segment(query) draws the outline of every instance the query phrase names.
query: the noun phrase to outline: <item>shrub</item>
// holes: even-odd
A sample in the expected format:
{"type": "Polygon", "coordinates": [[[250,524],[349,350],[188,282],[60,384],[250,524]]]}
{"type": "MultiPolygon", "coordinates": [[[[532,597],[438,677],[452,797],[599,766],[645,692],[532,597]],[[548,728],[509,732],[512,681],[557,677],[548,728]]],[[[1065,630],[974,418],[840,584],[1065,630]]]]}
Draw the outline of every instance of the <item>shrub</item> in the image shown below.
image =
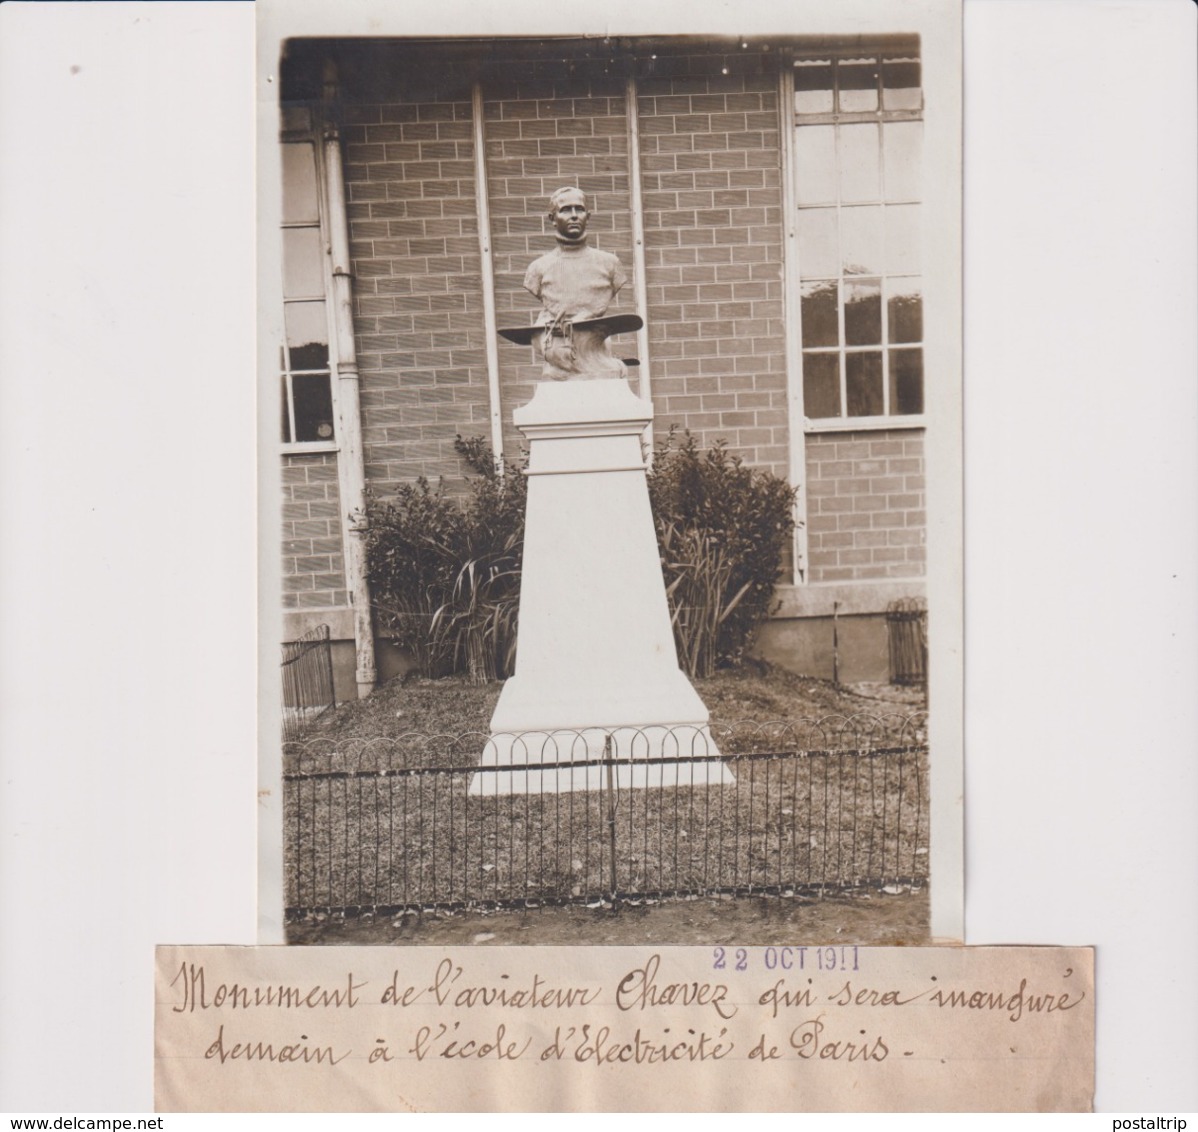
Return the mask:
{"type": "Polygon", "coordinates": [[[672,429],[657,448],[648,484],[681,663],[691,676],[708,676],[715,666],[739,662],[752,641],[755,630],[770,611],[774,588],[793,529],[794,488],[769,472],[746,468],[740,458],[729,453],[724,440],[702,453],[694,436],[672,429]]]}
{"type": "MultiPolygon", "coordinates": [[[[456,449],[476,475],[467,479],[464,494],[452,496],[423,478],[400,488],[393,499],[368,501],[367,558],[378,627],[414,657],[422,674],[433,677],[464,671],[477,681],[507,677],[514,667],[527,483],[518,466],[509,464],[502,475],[486,440],[457,438],[456,449]]],[[[772,474],[747,468],[720,443],[701,453],[693,435],[672,431],[657,449],[648,485],[680,664],[693,677],[708,677],[716,666],[739,662],[769,607],[793,524],[794,489],[772,474]]]]}
{"type": "Polygon", "coordinates": [[[733,594],[728,593],[733,564],[716,537],[701,529],[680,529],[671,521],[657,530],[667,583],[666,592],[679,662],[691,677],[706,678],[712,674],[716,666],[720,629],[748,591],[748,582],[733,594]]]}
{"type": "Polygon", "coordinates": [[[454,447],[477,475],[467,479],[464,495],[447,496],[442,482],[434,488],[425,477],[401,487],[391,500],[368,499],[367,564],[378,628],[413,656],[422,674],[433,677],[464,671],[476,682],[510,675],[514,660],[516,615],[523,544],[526,480],[515,465],[509,465],[502,476],[485,440],[458,438],[454,447]]]}

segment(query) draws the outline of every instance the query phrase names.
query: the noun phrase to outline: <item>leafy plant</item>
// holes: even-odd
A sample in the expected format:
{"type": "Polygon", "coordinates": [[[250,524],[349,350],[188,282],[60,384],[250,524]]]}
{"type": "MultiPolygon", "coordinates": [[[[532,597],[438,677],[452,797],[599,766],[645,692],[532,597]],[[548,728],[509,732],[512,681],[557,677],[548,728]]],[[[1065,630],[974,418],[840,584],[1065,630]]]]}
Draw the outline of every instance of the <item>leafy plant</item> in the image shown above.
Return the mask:
{"type": "Polygon", "coordinates": [[[729,583],[734,565],[727,557],[719,541],[707,531],[696,529],[682,530],[669,521],[659,533],[659,543],[663,556],[663,565],[667,578],[672,575],[666,590],[680,663],[692,678],[708,678],[715,671],[720,628],[749,590],[748,582],[729,597],[729,583]]]}
{"type": "MultiPolygon", "coordinates": [[[[379,628],[414,658],[421,673],[432,678],[462,671],[478,682],[507,677],[514,669],[527,481],[517,465],[499,467],[486,440],[457,438],[455,447],[474,474],[465,481],[465,490],[453,496],[423,478],[400,488],[392,499],[368,501],[367,558],[379,628]]],[[[693,435],[672,431],[658,447],[648,486],[680,663],[692,677],[707,677],[718,666],[737,662],[750,644],[755,629],[769,613],[773,590],[793,526],[793,489],[772,474],[748,468],[721,443],[701,452],[693,435]]]]}
{"type": "Polygon", "coordinates": [[[745,467],[742,460],[728,451],[725,440],[702,452],[694,435],[672,429],[657,449],[648,485],[680,659],[691,676],[708,675],[716,665],[737,663],[750,645],[756,628],[770,612],[774,589],[794,525],[794,488],[769,472],[745,467]]]}
{"type": "Polygon", "coordinates": [[[435,488],[424,478],[403,486],[390,500],[368,499],[367,562],[378,626],[414,658],[421,673],[432,678],[463,670],[479,682],[507,676],[513,667],[526,491],[524,476],[514,464],[500,469],[484,440],[458,438],[455,447],[477,476],[467,479],[465,492],[451,497],[440,482],[435,488]]]}
{"type": "Polygon", "coordinates": [[[433,614],[430,623],[430,636],[437,641],[439,654],[448,656],[453,671],[465,670],[474,681],[481,683],[509,675],[514,667],[523,530],[512,531],[501,547],[467,560],[460,569],[449,597],[433,614]]]}

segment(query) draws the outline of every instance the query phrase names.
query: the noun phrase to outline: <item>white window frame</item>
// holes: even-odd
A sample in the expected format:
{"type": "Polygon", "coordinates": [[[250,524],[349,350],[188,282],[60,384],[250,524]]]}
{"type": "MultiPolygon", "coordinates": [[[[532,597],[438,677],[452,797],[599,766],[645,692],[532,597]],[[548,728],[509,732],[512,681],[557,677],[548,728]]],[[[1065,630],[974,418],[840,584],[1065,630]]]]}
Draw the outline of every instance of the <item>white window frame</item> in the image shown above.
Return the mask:
{"type": "Polygon", "coordinates": [[[334,453],[341,451],[337,427],[339,419],[336,321],[332,307],[333,281],[328,224],[328,203],[326,197],[327,175],[317,106],[309,106],[310,121],[308,129],[280,131],[279,145],[308,143],[313,153],[318,224],[314,226],[309,222],[280,222],[280,232],[292,229],[315,229],[319,231],[322,251],[322,279],[324,290],[322,295],[279,297],[283,307],[283,339],[280,345],[280,375],[285,383],[284,408],[288,416],[291,437],[296,436],[293,386],[292,379],[298,375],[324,375],[328,380],[334,435],[330,440],[296,441],[280,440],[280,449],[283,454],[334,453]],[[316,370],[293,370],[290,365],[290,354],[286,341],[286,305],[304,301],[320,301],[324,303],[328,342],[328,363],[325,368],[316,370]]]}
{"type": "MultiPolygon", "coordinates": [[[[803,276],[800,256],[795,278],[799,293],[795,295],[792,317],[799,318],[802,286],[810,282],[836,283],[837,293],[838,345],[806,348],[798,341],[798,397],[802,399],[804,365],[807,355],[830,354],[837,357],[839,365],[839,397],[842,410],[841,416],[812,418],[803,412],[804,433],[926,429],[926,413],[847,416],[847,356],[851,353],[880,352],[882,360],[881,376],[883,405],[888,405],[890,393],[889,370],[891,348],[923,349],[925,342],[889,343],[889,321],[885,295],[885,281],[911,277],[885,274],[860,276],[861,281],[877,279],[881,287],[881,342],[862,346],[845,344],[843,286],[851,280],[842,273],[831,278],[803,276]]],[[[882,106],[882,83],[878,87],[879,108],[872,111],[839,111],[836,95],[837,85],[834,78],[832,111],[800,113],[791,101],[788,118],[792,131],[811,125],[882,124],[893,122],[922,122],[924,117],[922,78],[919,109],[887,109],[882,106]]],[[[802,59],[825,59],[841,62],[852,60],[876,60],[879,69],[888,61],[922,61],[918,48],[865,44],[854,47],[832,46],[794,55],[787,63],[792,75],[802,59]]],[[[879,200],[883,213],[888,206],[923,204],[922,200],[879,200]]],[[[836,148],[836,184],[840,185],[840,148],[836,148]]],[[[800,211],[797,195],[788,207],[800,211]]],[[[797,161],[797,145],[791,150],[790,161],[797,161]]],[[[884,177],[884,152],[879,154],[880,168],[884,177]]],[[[922,390],[926,393],[926,373],[921,375],[922,390]]],[[[836,200],[837,213],[847,206],[836,200]]]]}

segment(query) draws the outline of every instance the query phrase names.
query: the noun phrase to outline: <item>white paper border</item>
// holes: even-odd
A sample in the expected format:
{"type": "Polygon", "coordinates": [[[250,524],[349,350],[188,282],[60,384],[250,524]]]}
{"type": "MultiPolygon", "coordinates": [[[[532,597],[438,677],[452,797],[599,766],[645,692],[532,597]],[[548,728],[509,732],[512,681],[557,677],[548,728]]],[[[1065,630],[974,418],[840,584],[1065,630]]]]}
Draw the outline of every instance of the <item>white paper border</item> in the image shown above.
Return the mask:
{"type": "MultiPolygon", "coordinates": [[[[253,10],[236,4],[0,5],[0,230],[4,250],[0,316],[0,584],[4,631],[0,691],[0,1107],[55,1112],[150,1110],[152,945],[164,941],[252,943],[255,933],[253,817],[255,710],[253,375],[245,364],[253,334],[253,10]],[[67,1024],[75,1056],[67,1074],[58,1058],[67,1024]],[[90,67],[105,78],[80,95],[73,84],[90,67]]],[[[1191,1005],[1198,994],[1198,855],[1195,840],[1198,651],[1194,317],[1194,7],[1186,2],[966,2],[968,813],[967,931],[971,942],[1058,942],[1098,944],[1098,1109],[1154,1113],[1198,1108],[1198,1040],[1191,1005]],[[1118,311],[1127,329],[1114,341],[1097,333],[1114,314],[1104,279],[1168,279],[1168,303],[1118,311]],[[1000,349],[1002,337],[1057,361],[1065,344],[1080,345],[1087,382],[1053,365],[1025,369],[1000,349]],[[1069,147],[1036,124],[1062,98],[1073,110],[1069,147]],[[1074,420],[1036,419],[1035,404],[1076,405],[1080,390],[1094,391],[1074,420]],[[1025,284],[1066,272],[1048,315],[1025,284]],[[1082,516],[1057,515],[1064,494],[1087,502],[1082,516]],[[1122,87],[1094,69],[1115,57],[1122,87]],[[1010,239],[1034,220],[1040,240],[1010,239]],[[1021,564],[1029,542],[1038,556],[1034,574],[1021,564]]]]}

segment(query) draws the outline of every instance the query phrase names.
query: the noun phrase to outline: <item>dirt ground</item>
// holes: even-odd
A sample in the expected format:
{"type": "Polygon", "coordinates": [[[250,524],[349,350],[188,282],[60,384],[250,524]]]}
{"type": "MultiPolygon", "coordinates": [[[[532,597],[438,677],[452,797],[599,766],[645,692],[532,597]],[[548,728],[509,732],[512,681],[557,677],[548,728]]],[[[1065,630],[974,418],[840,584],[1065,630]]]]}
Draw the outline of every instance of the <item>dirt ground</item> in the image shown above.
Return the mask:
{"type": "MultiPolygon", "coordinates": [[[[724,725],[750,720],[760,723],[836,716],[905,714],[927,710],[924,689],[873,683],[842,685],[799,675],[765,663],[750,661],[736,668],[720,670],[708,679],[695,681],[695,687],[710,712],[713,724],[724,725]]],[[[499,683],[477,685],[460,676],[432,680],[419,678],[414,673],[388,682],[365,699],[342,703],[314,724],[304,738],[337,742],[351,738],[399,737],[408,734],[447,737],[469,733],[488,734],[490,718],[503,686],[499,683]]]]}
{"type": "Polygon", "coordinates": [[[687,945],[762,945],[852,943],[879,945],[914,945],[928,942],[928,890],[891,894],[875,892],[811,899],[767,897],[708,898],[622,905],[616,912],[609,908],[556,907],[487,913],[440,913],[392,919],[306,922],[288,926],[288,943],[318,945],[687,945]]]}

